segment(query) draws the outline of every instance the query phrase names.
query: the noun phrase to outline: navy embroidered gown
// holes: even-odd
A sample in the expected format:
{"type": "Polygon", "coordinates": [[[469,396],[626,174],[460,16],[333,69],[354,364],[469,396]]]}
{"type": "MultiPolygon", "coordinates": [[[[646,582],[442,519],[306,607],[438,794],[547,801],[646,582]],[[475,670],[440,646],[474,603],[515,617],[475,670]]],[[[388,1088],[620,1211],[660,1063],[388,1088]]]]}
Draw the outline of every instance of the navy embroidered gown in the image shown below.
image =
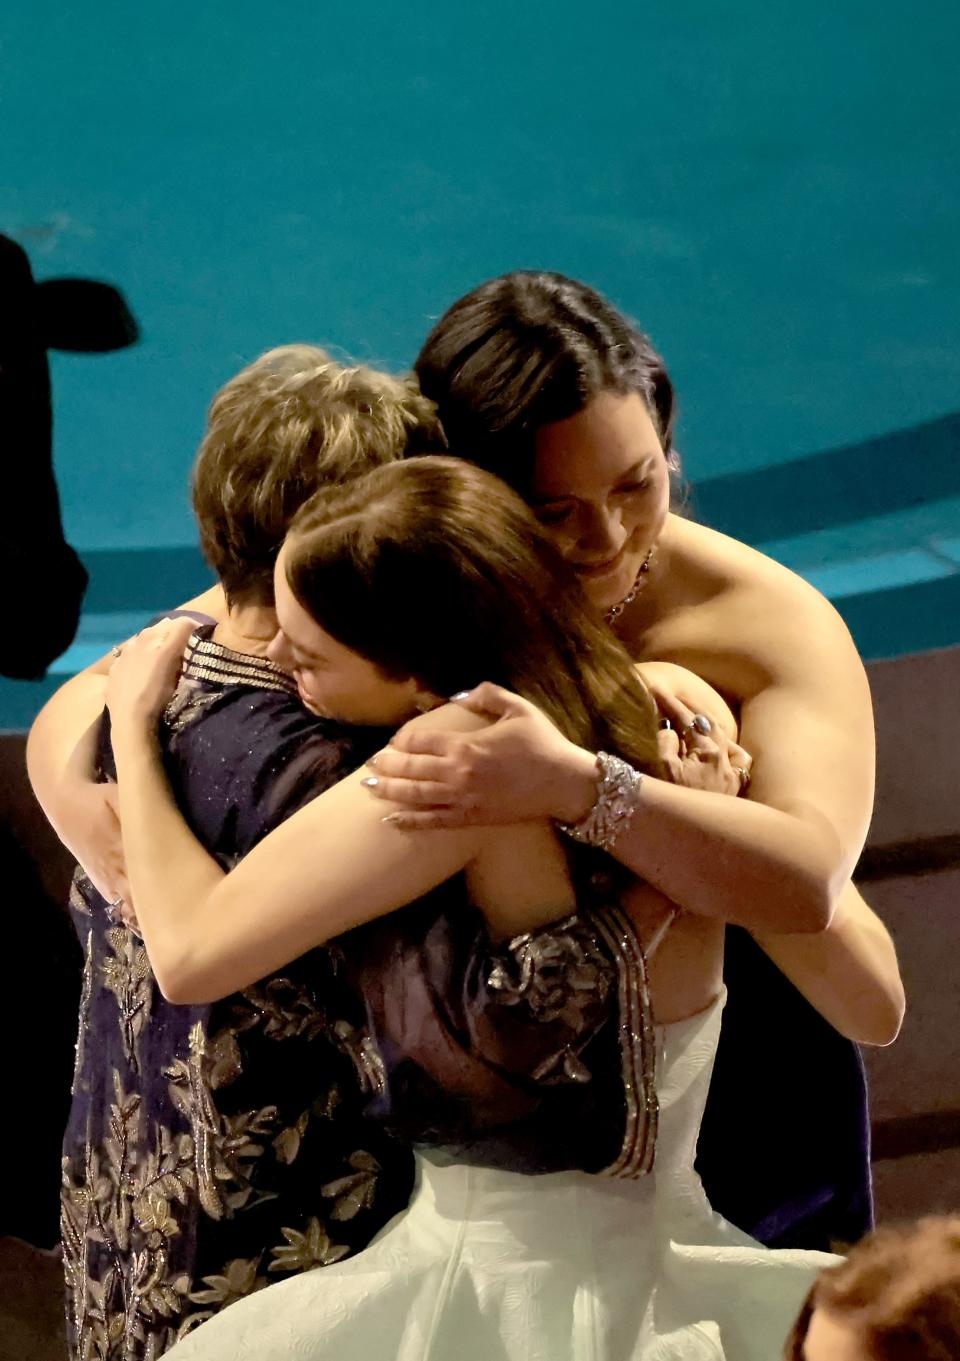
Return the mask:
{"type": "MultiPolygon", "coordinates": [[[[69,901],[85,958],[73,1101],[64,1143],[62,1229],[67,1287],[67,1333],[71,1359],[154,1359],[209,1315],[264,1284],[354,1253],[408,1200],[412,1182],[412,1154],[363,1116],[364,1019],[329,950],[317,950],[240,993],[209,1006],[173,1006],[160,995],[142,941],[118,920],[78,870],[69,901]]],[[[167,769],[189,825],[226,868],[231,866],[275,825],[364,759],[384,735],[337,729],[305,712],[288,677],[267,661],[227,651],[211,641],[209,627],[197,639],[164,733],[167,769]]]]}

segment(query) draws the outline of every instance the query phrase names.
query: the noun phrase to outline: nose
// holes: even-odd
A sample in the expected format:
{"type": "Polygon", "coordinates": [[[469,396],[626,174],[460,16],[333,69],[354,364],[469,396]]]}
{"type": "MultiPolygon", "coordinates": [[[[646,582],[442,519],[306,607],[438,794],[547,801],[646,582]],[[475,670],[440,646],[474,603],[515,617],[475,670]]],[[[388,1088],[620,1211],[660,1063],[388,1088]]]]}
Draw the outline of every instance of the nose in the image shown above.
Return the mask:
{"type": "Polygon", "coordinates": [[[288,669],[292,669],[292,656],[290,647],[282,630],[278,629],[268,645],[266,651],[267,658],[277,664],[288,669]]]}
{"type": "Polygon", "coordinates": [[[616,557],[625,544],[628,535],[622,521],[622,514],[617,506],[592,507],[584,516],[577,542],[577,549],[592,561],[604,562],[616,557]]]}

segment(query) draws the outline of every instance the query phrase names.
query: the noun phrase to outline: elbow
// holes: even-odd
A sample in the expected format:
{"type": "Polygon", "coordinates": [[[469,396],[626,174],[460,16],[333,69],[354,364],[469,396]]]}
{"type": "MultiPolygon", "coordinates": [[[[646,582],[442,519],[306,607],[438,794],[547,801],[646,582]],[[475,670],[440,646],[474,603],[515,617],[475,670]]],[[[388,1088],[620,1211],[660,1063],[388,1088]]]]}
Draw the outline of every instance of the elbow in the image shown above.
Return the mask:
{"type": "Polygon", "coordinates": [[[899,1035],[905,1015],[905,997],[902,987],[891,990],[883,1005],[879,1005],[869,1019],[868,1025],[864,1027],[864,1033],[854,1037],[862,1045],[879,1048],[891,1045],[899,1035]]]}
{"type": "Polygon", "coordinates": [[[191,985],[191,980],[178,974],[166,972],[156,975],[156,980],[160,991],[164,999],[168,1002],[175,1005],[200,1005],[211,999],[200,996],[196,987],[191,985]]]}
{"type": "Polygon", "coordinates": [[[831,928],[837,909],[849,883],[849,870],[846,863],[838,864],[833,862],[822,866],[815,866],[810,870],[799,907],[795,930],[811,934],[819,934],[831,928]]]}
{"type": "Polygon", "coordinates": [[[838,895],[834,893],[831,883],[825,877],[811,876],[800,893],[796,896],[791,923],[787,929],[791,932],[810,935],[822,933],[830,927],[837,905],[838,895]]]}
{"type": "Polygon", "coordinates": [[[213,986],[210,980],[186,957],[154,964],[154,973],[159,990],[166,1001],[174,1005],[193,1006],[210,1004],[220,999],[224,994],[213,986]]]}

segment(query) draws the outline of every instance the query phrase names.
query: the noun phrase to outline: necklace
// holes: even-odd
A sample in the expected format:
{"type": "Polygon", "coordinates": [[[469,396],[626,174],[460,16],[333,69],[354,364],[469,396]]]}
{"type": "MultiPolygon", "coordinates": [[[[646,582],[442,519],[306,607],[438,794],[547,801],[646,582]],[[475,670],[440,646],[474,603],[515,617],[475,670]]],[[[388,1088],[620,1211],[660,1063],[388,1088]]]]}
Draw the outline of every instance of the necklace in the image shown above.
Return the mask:
{"type": "Polygon", "coordinates": [[[612,625],[621,615],[636,599],[644,583],[644,579],[648,572],[654,555],[655,547],[652,545],[640,566],[633,584],[626,596],[607,610],[604,614],[605,622],[612,625]]]}

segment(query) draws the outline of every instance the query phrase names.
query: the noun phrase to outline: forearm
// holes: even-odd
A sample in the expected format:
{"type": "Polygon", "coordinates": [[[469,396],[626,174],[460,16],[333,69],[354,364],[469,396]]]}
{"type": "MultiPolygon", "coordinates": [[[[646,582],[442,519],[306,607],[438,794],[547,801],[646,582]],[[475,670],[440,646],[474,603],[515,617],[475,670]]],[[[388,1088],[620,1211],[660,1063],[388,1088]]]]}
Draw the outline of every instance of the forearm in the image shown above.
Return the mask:
{"type": "Polygon", "coordinates": [[[887,929],[863,900],[853,884],[846,885],[830,927],[820,934],[786,935],[755,934],[758,943],[814,1007],[844,1036],[863,1044],[887,1045],[897,1037],[905,1009],[904,991],[894,944],[887,929]]]}
{"type": "MultiPolygon", "coordinates": [[[[633,814],[617,837],[611,852],[615,858],[687,912],[742,925],[754,931],[820,932],[828,924],[836,897],[848,875],[842,846],[825,819],[814,810],[784,811],[745,800],[677,786],[647,775],[635,797],[633,814]]],[[[586,813],[597,792],[595,757],[577,748],[568,755],[566,772],[557,771],[558,818],[573,822],[586,813]]]]}

